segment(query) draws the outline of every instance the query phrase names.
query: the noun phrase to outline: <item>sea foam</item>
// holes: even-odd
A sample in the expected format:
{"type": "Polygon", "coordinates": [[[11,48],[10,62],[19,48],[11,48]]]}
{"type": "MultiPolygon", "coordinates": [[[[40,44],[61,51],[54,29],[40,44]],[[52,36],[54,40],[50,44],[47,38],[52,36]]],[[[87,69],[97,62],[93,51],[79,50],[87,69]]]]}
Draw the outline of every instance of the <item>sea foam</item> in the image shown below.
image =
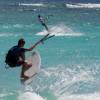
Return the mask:
{"type": "MultiPolygon", "coordinates": [[[[72,28],[71,30],[71,28],[66,26],[66,25],[63,24],[59,24],[55,26],[51,26],[49,30],[49,32],[51,35],[60,36],[82,36],[83,34],[79,32],[74,32],[72,28]]],[[[45,30],[41,31],[43,32],[39,32],[35,35],[46,35],[48,32],[45,30]]]]}

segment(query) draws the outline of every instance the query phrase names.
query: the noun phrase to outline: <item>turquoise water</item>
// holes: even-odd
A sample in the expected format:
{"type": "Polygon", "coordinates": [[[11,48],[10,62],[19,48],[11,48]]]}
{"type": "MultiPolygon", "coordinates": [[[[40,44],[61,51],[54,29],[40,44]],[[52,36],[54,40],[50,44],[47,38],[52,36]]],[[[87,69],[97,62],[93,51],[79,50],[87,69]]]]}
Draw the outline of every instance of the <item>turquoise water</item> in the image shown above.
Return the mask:
{"type": "MultiPolygon", "coordinates": [[[[34,6],[12,5],[6,6],[1,9],[0,10],[0,75],[0,100],[20,100],[19,96],[23,94],[25,91],[25,87],[21,85],[20,80],[20,76],[21,68],[7,69],[5,69],[4,57],[8,49],[14,45],[16,45],[19,38],[25,38],[26,42],[26,43],[25,47],[29,47],[44,36],[46,32],[44,28],[40,24],[37,19],[37,16],[39,13],[45,17],[49,17],[48,18],[47,24],[50,29],[52,33],[56,35],[55,37],[51,39],[46,41],[44,44],[40,44],[35,50],[36,50],[40,53],[42,61],[41,71],[40,72],[35,78],[30,86],[34,92],[41,94],[40,95],[48,100],[90,100],[94,99],[95,100],[99,100],[100,96],[100,40],[100,10],[98,7],[97,9],[93,8],[76,8],[78,9],[70,8],[66,8],[66,6],[61,4],[57,5],[44,4],[46,5],[38,6],[34,6]]],[[[26,57],[27,57],[31,54],[27,52],[26,57]]]]}

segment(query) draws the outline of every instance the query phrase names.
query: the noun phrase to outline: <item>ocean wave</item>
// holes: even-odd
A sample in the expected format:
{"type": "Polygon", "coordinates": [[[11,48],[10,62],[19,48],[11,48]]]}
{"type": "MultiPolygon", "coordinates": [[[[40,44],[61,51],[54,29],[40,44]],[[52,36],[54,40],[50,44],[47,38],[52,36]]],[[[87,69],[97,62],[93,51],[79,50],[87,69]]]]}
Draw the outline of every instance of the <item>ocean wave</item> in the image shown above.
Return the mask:
{"type": "MultiPolygon", "coordinates": [[[[52,91],[52,94],[58,99],[56,100],[80,100],[82,97],[82,100],[90,100],[91,96],[93,96],[92,93],[96,92],[98,91],[99,81],[98,82],[95,76],[96,72],[97,74],[97,69],[93,70],[93,73],[92,70],[87,68],[89,66],[79,65],[74,65],[71,69],[71,65],[68,69],[65,65],[57,65],[59,66],[54,67],[42,69],[40,73],[39,73],[37,77],[36,76],[32,83],[33,90],[41,92],[41,93],[45,91],[52,91]],[[81,68],[84,66],[86,68],[81,68]],[[88,99],[85,98],[87,97],[88,99]],[[74,98],[75,95],[75,99],[74,98]],[[96,90],[97,88],[97,91],[96,90]],[[86,94],[88,95],[85,95],[86,94]]],[[[93,99],[98,100],[98,97],[95,97],[100,95],[100,94],[97,95],[93,97],[95,98],[93,99]]],[[[98,66],[97,66],[98,68],[100,67],[98,66]]]]}
{"type": "MultiPolygon", "coordinates": [[[[8,91],[0,93],[0,98],[3,99],[6,97],[11,96],[15,97],[14,98],[18,97],[18,99],[16,100],[24,100],[25,98],[29,98],[25,100],[33,100],[33,98],[34,92],[38,93],[45,98],[48,98],[45,100],[49,100],[53,95],[56,99],[53,100],[90,100],[94,99],[95,100],[99,100],[100,98],[100,92],[95,90],[93,87],[96,87],[98,90],[99,83],[98,81],[98,86],[97,86],[94,74],[91,70],[87,68],[88,66],[81,65],[72,65],[68,67],[64,65],[58,65],[56,66],[49,67],[47,68],[41,69],[40,73],[35,76],[33,81],[31,85],[31,88],[30,86],[25,88],[23,86],[24,90],[15,91],[15,92],[8,91]],[[81,93],[79,90],[81,89],[84,88],[81,93]],[[90,88],[93,88],[93,90],[92,92],[90,88]],[[52,94],[51,96],[50,92],[51,90],[52,94]],[[85,68],[82,69],[83,66],[86,68],[84,69],[85,68]],[[89,88],[90,92],[87,91],[89,88]],[[88,85],[92,83],[92,85],[88,85]],[[85,92],[83,91],[86,90],[85,92]],[[42,95],[45,94],[44,96],[42,95]],[[78,91],[80,92],[77,92],[78,91]]],[[[98,69],[94,69],[93,67],[95,74],[98,69]]],[[[100,66],[96,66],[99,68],[100,66]]],[[[92,66],[94,66],[93,64],[92,66]]],[[[42,100],[41,98],[40,100],[42,100]]]]}
{"type": "Polygon", "coordinates": [[[19,6],[27,6],[40,7],[45,7],[46,5],[47,4],[39,3],[19,3],[19,6]]]}
{"type": "MultiPolygon", "coordinates": [[[[58,97],[59,99],[59,96],[66,94],[78,93],[81,88],[82,91],[83,87],[80,88],[80,86],[84,84],[84,82],[87,83],[94,83],[90,85],[93,86],[98,84],[95,83],[95,79],[92,72],[90,70],[77,68],[78,66],[79,68],[79,65],[75,65],[76,68],[72,69],[71,68],[67,68],[63,65],[57,65],[59,66],[55,67],[43,69],[41,71],[37,77],[35,77],[32,83],[33,90],[42,92],[46,90],[47,89],[53,91],[54,95],[58,97]]],[[[82,67],[81,64],[80,66],[82,67]]]]}
{"type": "Polygon", "coordinates": [[[2,90],[2,91],[0,91],[0,100],[1,100],[2,97],[2,100],[4,100],[3,98],[7,97],[7,96],[12,96],[12,95],[15,95],[15,91],[12,92],[12,91],[8,91],[5,89],[6,91],[2,90]],[[1,93],[2,92],[2,93],[1,93]]]}
{"type": "MultiPolygon", "coordinates": [[[[52,26],[50,27],[50,31],[49,29],[51,35],[60,36],[82,36],[84,34],[77,32],[75,32],[70,28],[63,24],[58,24],[60,25],[52,26]]],[[[47,31],[45,30],[41,31],[43,32],[39,32],[35,35],[46,35],[47,33],[47,31]]]]}
{"type": "Polygon", "coordinates": [[[43,98],[40,96],[40,95],[33,92],[28,92],[30,91],[26,92],[22,94],[18,97],[18,100],[47,100],[43,98]]]}
{"type": "Polygon", "coordinates": [[[62,95],[62,97],[57,99],[60,100],[100,100],[100,93],[96,92],[98,93],[85,94],[79,94],[73,95],[75,94],[69,95],[62,95]]]}
{"type": "Polygon", "coordinates": [[[11,25],[1,25],[0,27],[4,29],[17,28],[19,29],[24,28],[31,28],[35,25],[31,24],[29,25],[19,24],[15,24],[11,25]]]}
{"type": "MultiPolygon", "coordinates": [[[[52,85],[50,87],[51,90],[53,90],[55,95],[59,98],[59,96],[66,94],[70,94],[78,92],[79,88],[80,88],[80,84],[83,85],[79,82],[84,82],[88,83],[89,82],[93,82],[94,80],[94,78],[92,72],[88,70],[81,70],[80,68],[78,73],[74,68],[73,70],[69,68],[66,68],[66,69],[62,66],[60,66],[60,69],[58,69],[59,67],[57,69],[53,69],[53,71],[51,70],[50,69],[51,73],[51,75],[48,76],[55,75],[53,76],[57,78],[56,82],[52,85]]],[[[49,74],[50,74],[50,72],[48,72],[49,74]]],[[[47,75],[47,72],[46,73],[47,75]]]]}
{"type": "MultiPolygon", "coordinates": [[[[100,8],[100,3],[44,3],[40,2],[42,3],[25,3],[11,4],[13,3],[9,4],[8,5],[10,7],[18,7],[16,8],[20,7],[24,7],[25,8],[26,7],[27,9],[27,7],[31,9],[33,7],[48,7],[46,8],[50,7],[48,8],[54,8],[52,7],[56,8],[54,7],[59,8],[57,7],[61,8],[65,8],[63,7],[67,8],[65,7],[70,8],[100,8]]],[[[7,5],[2,5],[4,6],[2,7],[6,7],[7,5]]]]}
{"type": "Polygon", "coordinates": [[[8,33],[0,33],[0,37],[16,37],[21,35],[22,34],[18,34],[8,33]]]}
{"type": "Polygon", "coordinates": [[[61,3],[63,4],[55,3],[20,3],[17,5],[22,6],[26,6],[31,7],[29,6],[33,7],[31,6],[36,7],[61,7],[74,8],[100,8],[100,4],[98,3],[61,3]]]}
{"type": "Polygon", "coordinates": [[[100,8],[100,4],[92,3],[86,3],[88,4],[82,3],[78,3],[74,4],[66,4],[66,7],[69,8],[100,8]]]}
{"type": "Polygon", "coordinates": [[[35,11],[37,10],[33,8],[46,8],[44,7],[49,8],[59,7],[62,6],[60,7],[64,6],[62,4],[50,3],[44,3],[40,2],[42,3],[14,3],[4,4],[0,4],[0,5],[3,9],[0,10],[4,11],[9,9],[10,10],[14,9],[13,8],[20,10],[18,11],[26,11],[27,10],[31,11],[35,11]],[[12,8],[12,9],[11,9],[11,8],[12,8]]]}

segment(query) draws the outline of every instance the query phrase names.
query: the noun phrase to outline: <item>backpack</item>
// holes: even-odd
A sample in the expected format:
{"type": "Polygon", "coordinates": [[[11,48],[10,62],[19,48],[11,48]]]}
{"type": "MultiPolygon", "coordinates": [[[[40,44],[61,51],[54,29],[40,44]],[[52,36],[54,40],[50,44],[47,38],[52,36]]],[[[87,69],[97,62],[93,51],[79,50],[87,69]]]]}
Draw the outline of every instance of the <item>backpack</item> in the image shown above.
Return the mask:
{"type": "Polygon", "coordinates": [[[8,66],[9,64],[9,67],[16,67],[17,62],[19,58],[15,55],[13,51],[9,50],[5,57],[5,62],[8,66]]]}

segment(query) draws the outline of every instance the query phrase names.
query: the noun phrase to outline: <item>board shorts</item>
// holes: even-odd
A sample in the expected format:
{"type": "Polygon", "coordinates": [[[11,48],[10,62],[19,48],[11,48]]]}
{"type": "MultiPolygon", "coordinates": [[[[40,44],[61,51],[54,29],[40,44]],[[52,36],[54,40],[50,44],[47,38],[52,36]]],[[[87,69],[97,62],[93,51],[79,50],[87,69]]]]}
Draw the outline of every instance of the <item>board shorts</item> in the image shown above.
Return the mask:
{"type": "Polygon", "coordinates": [[[24,64],[26,62],[22,61],[18,61],[16,64],[16,66],[20,66],[24,64]]]}

